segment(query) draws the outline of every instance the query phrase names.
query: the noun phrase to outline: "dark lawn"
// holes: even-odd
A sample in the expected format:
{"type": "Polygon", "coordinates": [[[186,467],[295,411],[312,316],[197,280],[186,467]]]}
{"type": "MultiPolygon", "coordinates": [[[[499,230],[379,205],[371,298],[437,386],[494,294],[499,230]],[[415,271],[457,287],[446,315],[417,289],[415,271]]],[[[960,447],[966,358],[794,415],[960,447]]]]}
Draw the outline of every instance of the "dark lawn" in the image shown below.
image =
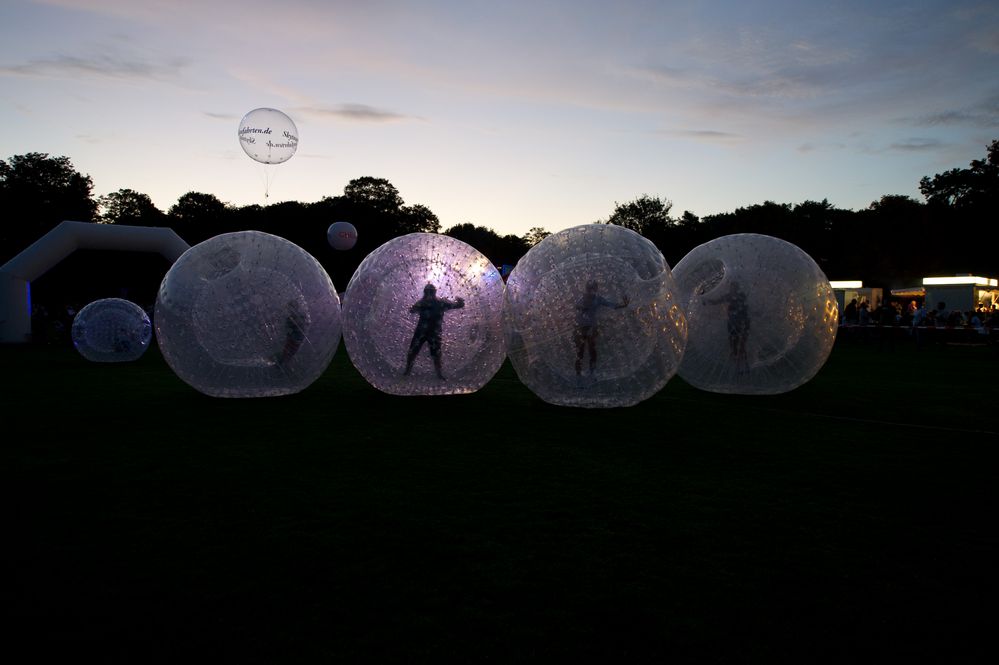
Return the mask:
{"type": "Polygon", "coordinates": [[[486,388],[470,397],[400,398],[377,393],[353,370],[342,347],[324,377],[298,396],[261,400],[223,400],[204,397],[175,377],[155,349],[131,365],[93,365],[68,348],[1,347],[4,459],[9,495],[7,626],[18,635],[6,651],[30,649],[28,663],[61,658],[135,663],[204,660],[279,663],[322,660],[499,662],[660,660],[670,656],[701,662],[990,661],[994,655],[999,553],[997,500],[996,349],[980,347],[914,348],[841,343],[815,380],[792,393],[768,398],[702,394],[675,378],[659,395],[633,408],[596,411],[551,407],[531,395],[507,364],[486,388]]]}

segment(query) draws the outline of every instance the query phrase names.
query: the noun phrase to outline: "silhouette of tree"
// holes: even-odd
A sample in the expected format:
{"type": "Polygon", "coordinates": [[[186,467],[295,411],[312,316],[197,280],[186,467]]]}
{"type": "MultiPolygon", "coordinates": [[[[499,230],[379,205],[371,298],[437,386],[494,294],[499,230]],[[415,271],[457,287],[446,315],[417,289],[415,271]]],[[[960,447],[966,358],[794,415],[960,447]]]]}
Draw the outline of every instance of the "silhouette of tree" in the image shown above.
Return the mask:
{"type": "Polygon", "coordinates": [[[541,227],[532,227],[523,237],[523,239],[529,247],[532,247],[540,242],[550,235],[552,234],[541,227]]]}
{"type": "Polygon", "coordinates": [[[387,179],[364,176],[350,181],[344,188],[343,198],[353,203],[362,204],[374,209],[389,211],[396,211],[403,206],[403,200],[398,191],[387,179]]]}
{"type": "Polygon", "coordinates": [[[359,243],[363,237],[375,244],[371,249],[394,237],[412,232],[439,232],[440,223],[436,215],[425,206],[420,204],[406,206],[398,191],[388,180],[366,176],[352,180],[346,185],[342,196],[324,199],[317,204],[317,209],[323,210],[329,215],[327,224],[337,220],[349,221],[359,229],[359,243]]]}
{"type": "Polygon", "coordinates": [[[790,226],[792,215],[792,204],[781,204],[768,200],[761,204],[756,204],[737,208],[735,211],[706,216],[703,221],[711,229],[713,237],[737,233],[757,233],[781,237],[782,231],[790,226]]]}
{"type": "Polygon", "coordinates": [[[100,212],[99,223],[147,226],[157,226],[166,223],[166,215],[156,207],[149,196],[131,189],[124,188],[99,197],[97,201],[100,212]]]}
{"type": "Polygon", "coordinates": [[[89,175],[81,175],[66,156],[51,157],[46,153],[26,153],[0,161],[0,206],[6,221],[0,227],[0,264],[12,257],[64,220],[91,222],[95,218],[97,207],[92,197],[92,181],[89,175]]]}
{"type": "Polygon", "coordinates": [[[995,269],[994,252],[999,240],[999,138],[988,145],[986,160],[972,160],[968,169],[955,169],[920,180],[920,191],[925,196],[932,215],[932,224],[938,231],[929,237],[934,247],[940,271],[953,272],[986,272],[991,274],[995,269]]]}
{"type": "Polygon", "coordinates": [[[167,223],[186,241],[192,245],[224,232],[232,212],[232,209],[212,194],[192,191],[184,194],[178,200],[168,211],[168,218],[167,223]]]}
{"type": "Polygon", "coordinates": [[[438,218],[430,209],[423,205],[419,204],[404,206],[399,209],[398,214],[399,221],[398,230],[399,235],[410,233],[422,232],[429,233],[439,233],[441,225],[438,218]]]}
{"type": "Polygon", "coordinates": [[[196,223],[211,219],[218,219],[224,216],[228,210],[228,206],[212,194],[191,191],[181,196],[175,204],[167,211],[172,221],[196,223]]]}
{"type": "Polygon", "coordinates": [[[494,265],[499,266],[506,264],[513,265],[528,251],[529,245],[525,239],[511,234],[501,236],[489,228],[468,223],[462,223],[451,227],[444,232],[445,234],[458,239],[474,247],[488,258],[494,265]]]}
{"type": "Polygon", "coordinates": [[[910,196],[904,195],[883,195],[881,198],[870,203],[867,210],[874,212],[899,212],[910,213],[923,208],[924,204],[910,196]]]}
{"type": "Polygon", "coordinates": [[[616,202],[614,210],[605,223],[619,225],[648,237],[660,235],[662,231],[676,223],[669,215],[673,202],[665,199],[644,194],[638,198],[624,204],[616,202]]]}
{"type": "Polygon", "coordinates": [[[700,218],[695,214],[690,211],[685,210],[682,215],[678,221],[678,224],[689,227],[696,226],[700,222],[700,218]]]}
{"type": "Polygon", "coordinates": [[[869,284],[888,288],[918,285],[920,278],[939,269],[939,255],[936,244],[927,242],[932,235],[932,217],[927,205],[906,195],[885,195],[848,219],[835,222],[828,253],[834,257],[833,267],[826,272],[830,278],[860,279],[869,284]]]}
{"type": "Polygon", "coordinates": [[[986,160],[973,160],[968,169],[953,169],[934,176],[922,178],[919,185],[920,190],[930,205],[947,205],[960,208],[977,207],[988,207],[995,208],[999,199],[999,138],[988,146],[986,160]]]}

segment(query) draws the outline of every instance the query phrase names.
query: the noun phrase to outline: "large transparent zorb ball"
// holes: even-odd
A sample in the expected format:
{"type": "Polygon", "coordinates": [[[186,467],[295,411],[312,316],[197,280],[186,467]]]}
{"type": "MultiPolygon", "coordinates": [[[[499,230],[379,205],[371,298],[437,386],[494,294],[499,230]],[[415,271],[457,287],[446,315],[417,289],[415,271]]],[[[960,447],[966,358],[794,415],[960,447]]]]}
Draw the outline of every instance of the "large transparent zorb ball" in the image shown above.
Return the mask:
{"type": "Polygon", "coordinates": [[[679,374],[685,381],[698,388],[713,392],[743,394],[776,394],[789,391],[807,382],[819,371],[831,351],[837,330],[838,308],[831,286],[823,272],[810,256],[793,244],[770,236],[755,234],[735,234],[721,237],[696,247],[677,264],[673,272],[686,313],[690,336],[679,374]]]}
{"type": "Polygon", "coordinates": [[[180,378],[205,394],[220,397],[256,397],[298,393],[317,379],[329,365],[341,337],[340,302],[328,274],[310,254],[283,238],[253,230],[219,235],[192,247],[177,260],[165,276],[158,293],[154,319],[159,345],[167,362],[180,378]]]}
{"type": "Polygon", "coordinates": [[[505,357],[502,335],[503,282],[497,270],[484,255],[460,240],[439,234],[415,233],[393,239],[376,249],[363,260],[348,284],[344,298],[344,341],[352,362],[368,382],[381,391],[397,395],[436,395],[470,393],[482,387],[496,374],[505,357]]]}
{"type": "Polygon", "coordinates": [[[108,298],[95,301],[82,308],[74,318],[71,330],[71,334],[74,346],[86,359],[98,362],[121,362],[137,360],[146,350],[151,340],[152,332],[151,322],[143,309],[138,305],[127,300],[116,298],[108,298]]]}
{"type": "Polygon", "coordinates": [[[633,405],[657,393],[677,371],[687,337],[685,319],[676,299],[669,266],[657,248],[641,235],[615,225],[591,224],[560,231],[534,246],[518,263],[507,280],[504,323],[508,355],[521,381],[547,403],[582,407],[612,407],[633,405]]]}

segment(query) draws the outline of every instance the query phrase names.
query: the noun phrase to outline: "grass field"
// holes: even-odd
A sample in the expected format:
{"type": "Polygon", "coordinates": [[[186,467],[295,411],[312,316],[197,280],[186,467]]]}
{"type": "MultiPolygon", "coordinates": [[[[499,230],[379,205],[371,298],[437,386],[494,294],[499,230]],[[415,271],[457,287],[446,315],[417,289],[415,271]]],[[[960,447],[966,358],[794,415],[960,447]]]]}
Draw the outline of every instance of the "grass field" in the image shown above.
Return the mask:
{"type": "Polygon", "coordinates": [[[676,378],[657,396],[631,409],[579,410],[548,406],[520,384],[509,365],[475,395],[437,398],[394,398],[371,389],[350,365],[342,346],[325,376],[298,396],[260,400],[221,400],[204,397],[175,377],[154,348],[137,364],[90,364],[69,348],[1,347],[4,461],[10,498],[8,625],[17,636],[5,651],[32,654],[22,662],[43,662],[55,656],[102,662],[526,661],[867,662],[993,662],[998,601],[996,352],[995,348],[839,345],[814,381],[784,396],[744,397],[700,393],[676,378]]]}

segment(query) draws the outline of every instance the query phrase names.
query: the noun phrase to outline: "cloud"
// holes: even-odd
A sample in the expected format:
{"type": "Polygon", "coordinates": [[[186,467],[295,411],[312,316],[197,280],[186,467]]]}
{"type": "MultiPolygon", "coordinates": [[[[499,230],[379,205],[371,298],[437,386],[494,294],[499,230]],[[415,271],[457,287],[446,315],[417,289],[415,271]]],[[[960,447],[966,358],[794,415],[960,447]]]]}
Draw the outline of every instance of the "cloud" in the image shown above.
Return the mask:
{"type": "Polygon", "coordinates": [[[945,110],[910,118],[902,118],[901,121],[925,127],[967,125],[984,128],[990,128],[999,126],[999,94],[996,94],[978,103],[964,108],[945,110]]]}
{"type": "Polygon", "coordinates": [[[971,41],[972,46],[981,52],[990,55],[999,54],[999,32],[989,32],[977,36],[971,41]]]}
{"type": "Polygon", "coordinates": [[[676,67],[660,65],[651,65],[626,68],[621,69],[624,74],[652,81],[658,83],[668,84],[683,83],[689,82],[691,79],[689,72],[683,69],[676,67]]]}
{"type": "Polygon", "coordinates": [[[943,143],[937,139],[913,137],[900,142],[893,143],[888,146],[888,150],[906,152],[918,152],[936,150],[943,147],[943,143]]]}
{"type": "Polygon", "coordinates": [[[353,103],[347,103],[329,107],[314,106],[300,107],[292,110],[305,115],[322,118],[332,118],[354,122],[385,123],[413,119],[413,116],[409,116],[392,111],[378,108],[363,104],[353,103]]]}
{"type": "Polygon", "coordinates": [[[667,130],[661,133],[668,135],[679,137],[705,141],[717,141],[726,142],[742,140],[744,137],[733,133],[715,130],[703,129],[696,130],[690,129],[685,130],[667,130]]]}
{"type": "Polygon", "coordinates": [[[674,89],[683,88],[702,93],[719,94],[738,100],[745,100],[749,98],[784,100],[793,99],[809,99],[832,91],[842,84],[846,76],[847,66],[838,62],[834,64],[771,63],[756,62],[754,66],[748,61],[739,67],[729,66],[722,62],[704,61],[700,70],[658,65],[627,68],[624,73],[633,77],[649,81],[656,85],[674,89]]]}
{"type": "Polygon", "coordinates": [[[209,118],[227,121],[236,121],[241,118],[235,114],[225,113],[204,111],[203,114],[209,118]]]}
{"type": "Polygon", "coordinates": [[[799,145],[796,150],[801,154],[807,154],[820,151],[841,150],[848,148],[846,144],[838,142],[824,143],[805,142],[799,145]]]}
{"type": "Polygon", "coordinates": [[[46,58],[38,58],[16,65],[0,66],[0,75],[53,78],[67,78],[94,77],[124,80],[139,80],[170,81],[178,79],[182,71],[190,63],[185,58],[176,58],[163,62],[153,62],[139,58],[122,56],[117,54],[103,54],[88,56],[77,56],[61,54],[46,58]]]}
{"type": "Polygon", "coordinates": [[[929,126],[975,124],[980,119],[979,115],[970,112],[966,110],[950,110],[931,114],[925,115],[915,119],[915,124],[922,126],[929,126]]]}

